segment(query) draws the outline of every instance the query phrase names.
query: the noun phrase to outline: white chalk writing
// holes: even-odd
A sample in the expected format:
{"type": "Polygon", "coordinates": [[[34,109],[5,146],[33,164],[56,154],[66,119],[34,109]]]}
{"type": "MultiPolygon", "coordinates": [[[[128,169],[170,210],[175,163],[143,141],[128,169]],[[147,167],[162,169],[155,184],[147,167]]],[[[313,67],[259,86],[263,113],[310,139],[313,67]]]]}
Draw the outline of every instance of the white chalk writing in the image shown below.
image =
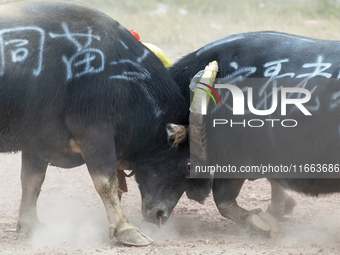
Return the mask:
{"type": "Polygon", "coordinates": [[[72,42],[77,49],[77,51],[74,55],[69,58],[63,54],[62,58],[67,67],[67,81],[74,77],[78,77],[82,76],[86,74],[97,73],[104,71],[105,58],[102,51],[98,49],[89,47],[92,43],[93,39],[100,41],[101,37],[97,35],[93,35],[93,31],[89,26],[87,29],[87,33],[71,33],[68,27],[65,23],[61,23],[62,27],[64,31],[64,34],[49,33],[51,38],[65,38],[72,42]],[[85,38],[85,43],[82,44],[77,38],[85,38]]]}
{"type": "Polygon", "coordinates": [[[237,40],[245,38],[245,36],[241,35],[240,36],[236,36],[228,37],[225,38],[209,44],[206,46],[205,46],[196,52],[196,56],[198,56],[207,51],[217,46],[232,42],[237,40]]]}
{"type": "MultiPolygon", "coordinates": [[[[136,81],[136,79],[141,80],[151,79],[151,76],[149,72],[142,64],[142,63],[146,58],[149,53],[148,49],[144,49],[143,55],[137,58],[135,61],[130,59],[123,59],[118,61],[114,61],[110,63],[111,66],[122,65],[126,67],[125,69],[117,68],[117,70],[125,70],[121,72],[123,73],[112,75],[110,77],[110,79],[114,79],[130,81],[136,81]]],[[[140,87],[145,95],[148,99],[153,105],[153,109],[155,116],[159,116],[162,112],[160,105],[159,105],[146,84],[145,85],[143,82],[139,83],[140,87]]]]}
{"type": "Polygon", "coordinates": [[[315,69],[313,73],[299,74],[301,75],[296,76],[296,78],[302,78],[306,77],[310,78],[318,76],[322,76],[328,78],[329,78],[333,75],[330,73],[323,72],[326,70],[331,67],[332,64],[330,63],[323,63],[323,57],[321,56],[319,56],[316,63],[307,63],[302,66],[304,68],[311,68],[315,67],[315,69]]]}
{"type": "MultiPolygon", "coordinates": [[[[84,32],[74,31],[65,23],[61,23],[62,33],[47,32],[41,28],[33,26],[18,27],[0,30],[0,76],[4,75],[7,63],[6,62],[10,61],[15,64],[28,62],[24,69],[32,68],[33,75],[39,76],[43,69],[43,57],[46,40],[46,34],[49,35],[50,42],[56,40],[65,40],[76,48],[72,53],[72,48],[68,47],[63,56],[63,51],[53,51],[54,58],[59,57],[59,53],[62,61],[65,65],[66,72],[66,81],[79,77],[103,72],[105,68],[105,63],[106,57],[101,49],[94,46],[100,45],[101,37],[93,33],[92,27],[86,27],[84,32]]],[[[153,106],[154,115],[158,116],[162,113],[161,104],[157,101],[155,96],[147,85],[146,80],[151,79],[151,75],[142,63],[145,61],[150,51],[145,47],[141,55],[137,55],[130,52],[121,55],[117,54],[115,57],[120,60],[110,62],[110,68],[108,78],[128,81],[132,84],[137,84],[146,97],[153,106]],[[127,58],[123,58],[119,56],[127,56],[127,58]]],[[[128,51],[130,50],[127,44],[119,38],[110,38],[116,41],[112,44],[115,49],[128,51]],[[118,45],[123,47],[118,49],[118,45]]],[[[54,49],[49,45],[49,50],[54,49]]],[[[59,45],[65,45],[63,41],[59,45]]]]}
{"type": "Polygon", "coordinates": [[[237,81],[241,81],[246,78],[255,73],[257,69],[256,67],[245,67],[239,68],[239,67],[238,63],[234,62],[232,62],[231,61],[230,66],[235,69],[235,71],[224,78],[226,82],[233,83],[237,81]]]}
{"type": "Polygon", "coordinates": [[[45,31],[38,27],[34,27],[29,26],[25,27],[19,27],[7,29],[0,30],[0,75],[4,74],[6,66],[6,60],[5,53],[7,48],[12,47],[10,50],[11,60],[14,63],[18,63],[25,62],[28,58],[30,53],[28,47],[31,41],[22,37],[26,36],[27,32],[33,32],[37,34],[39,38],[37,42],[31,42],[34,43],[38,43],[38,45],[30,45],[36,53],[35,46],[37,47],[38,51],[37,58],[32,52],[32,59],[36,61],[36,64],[32,71],[33,75],[38,76],[42,70],[43,54],[45,39],[45,31]],[[11,35],[17,37],[14,39],[6,39],[7,37],[11,37],[11,35]]]}
{"type": "Polygon", "coordinates": [[[315,40],[308,38],[291,35],[282,33],[268,32],[256,32],[256,36],[254,33],[235,35],[233,35],[222,39],[209,44],[203,47],[199,50],[196,52],[196,56],[198,56],[207,51],[214,48],[214,47],[229,43],[238,40],[253,36],[254,36],[258,37],[259,33],[261,35],[267,35],[284,37],[289,38],[294,40],[298,40],[306,42],[315,43],[315,40]]]}
{"type": "Polygon", "coordinates": [[[131,67],[125,69],[121,74],[115,75],[110,76],[110,79],[118,79],[129,80],[133,80],[137,78],[144,80],[150,78],[151,78],[150,74],[147,69],[142,66],[141,63],[146,57],[148,53],[148,52],[145,48],[143,55],[140,57],[135,61],[129,59],[125,59],[117,61],[114,61],[110,63],[112,66],[124,64],[131,67]],[[129,71],[124,71],[126,70],[131,70],[129,71]]]}
{"type": "Polygon", "coordinates": [[[340,106],[340,91],[335,92],[331,97],[331,99],[330,110],[331,110],[335,109],[339,104],[340,106]]]}
{"type": "Polygon", "coordinates": [[[315,43],[315,40],[308,38],[292,35],[282,33],[270,32],[261,32],[258,34],[266,35],[270,35],[284,37],[296,40],[299,40],[307,42],[315,43]]]}
{"type": "Polygon", "coordinates": [[[295,76],[295,73],[287,73],[279,75],[280,72],[282,67],[282,63],[290,62],[289,61],[289,59],[284,59],[280,60],[269,62],[263,65],[267,68],[264,72],[264,77],[276,78],[289,77],[291,78],[295,76]]]}
{"type": "MultiPolygon", "coordinates": [[[[283,86],[278,83],[279,79],[284,78],[294,78],[301,79],[293,87],[306,88],[310,80],[315,77],[331,78],[332,74],[326,71],[333,65],[330,63],[324,63],[322,56],[318,56],[315,63],[304,63],[299,70],[301,70],[313,68],[311,72],[302,73],[297,75],[295,72],[291,72],[283,73],[282,70],[283,65],[289,65],[290,60],[288,58],[267,62],[262,66],[265,68],[262,77],[264,78],[268,78],[261,86],[257,86],[257,98],[254,103],[256,109],[268,110],[271,103],[267,101],[273,98],[272,89],[273,87],[277,88],[277,91],[281,91],[283,86]]],[[[226,83],[233,84],[236,82],[240,82],[249,77],[257,71],[257,67],[239,67],[238,63],[234,61],[229,64],[235,71],[223,78],[221,83],[226,83]]],[[[318,86],[315,83],[314,86],[309,89],[314,99],[310,101],[311,105],[306,105],[306,108],[311,111],[317,111],[320,107],[320,101],[318,95],[314,93],[318,86]]],[[[230,91],[224,92],[220,90],[218,91],[222,93],[222,105],[233,111],[232,105],[227,103],[227,101],[231,95],[230,91]]],[[[335,93],[332,98],[331,110],[340,104],[340,93],[335,93]]],[[[287,98],[291,98],[293,95],[297,98],[301,98],[302,95],[298,93],[287,94],[287,98]]],[[[240,89],[244,92],[247,91],[249,83],[245,85],[240,85],[240,89]]],[[[221,106],[219,105],[212,110],[212,112],[217,111],[221,106]]],[[[290,113],[297,109],[292,108],[290,113]]]]}

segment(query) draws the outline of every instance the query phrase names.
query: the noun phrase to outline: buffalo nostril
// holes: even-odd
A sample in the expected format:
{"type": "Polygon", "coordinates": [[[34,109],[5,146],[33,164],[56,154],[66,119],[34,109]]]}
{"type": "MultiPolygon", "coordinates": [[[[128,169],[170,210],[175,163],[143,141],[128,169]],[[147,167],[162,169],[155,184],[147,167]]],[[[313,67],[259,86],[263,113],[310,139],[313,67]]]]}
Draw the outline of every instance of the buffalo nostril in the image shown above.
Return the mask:
{"type": "Polygon", "coordinates": [[[159,219],[163,217],[165,213],[163,210],[159,210],[156,215],[157,219],[159,219]]]}
{"type": "Polygon", "coordinates": [[[164,213],[166,212],[162,210],[158,210],[156,214],[157,219],[159,223],[159,228],[162,229],[162,225],[164,221],[168,218],[167,213],[164,213]]]}
{"type": "Polygon", "coordinates": [[[168,217],[169,216],[168,213],[167,213],[163,210],[158,210],[156,214],[157,219],[160,219],[161,218],[166,220],[168,217]]]}
{"type": "Polygon", "coordinates": [[[168,219],[169,215],[166,209],[165,209],[161,207],[157,207],[150,210],[146,210],[144,216],[146,220],[152,222],[156,224],[161,224],[165,222],[168,219]]]}

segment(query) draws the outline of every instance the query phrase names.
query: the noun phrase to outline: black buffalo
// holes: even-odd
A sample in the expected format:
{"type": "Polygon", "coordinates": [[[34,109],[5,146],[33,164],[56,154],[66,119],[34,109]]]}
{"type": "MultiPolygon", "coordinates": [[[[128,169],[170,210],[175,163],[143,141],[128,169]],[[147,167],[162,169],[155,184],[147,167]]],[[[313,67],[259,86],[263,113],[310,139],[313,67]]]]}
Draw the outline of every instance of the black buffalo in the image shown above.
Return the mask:
{"type": "MultiPolygon", "coordinates": [[[[238,91],[242,91],[245,99],[241,109],[245,108],[245,112],[234,113],[237,106],[234,101],[241,102],[227,89],[216,89],[221,98],[222,104],[210,102],[207,114],[201,123],[190,123],[190,125],[200,125],[207,129],[206,140],[200,142],[205,145],[203,149],[207,156],[201,159],[201,165],[220,166],[233,166],[238,170],[243,166],[258,166],[283,166],[291,170],[290,174],[285,173],[268,175],[262,175],[269,177],[272,185],[272,204],[269,211],[281,216],[291,211],[295,204],[294,200],[286,195],[282,187],[314,196],[336,192],[340,192],[340,179],[327,177],[337,177],[337,175],[327,175],[328,171],[339,172],[340,132],[340,62],[337,56],[340,50],[340,42],[319,40],[276,32],[257,32],[233,35],[207,45],[179,60],[170,70],[171,76],[182,88],[183,94],[190,98],[188,86],[192,77],[214,59],[219,63],[218,83],[236,85],[238,91]],[[268,114],[260,115],[250,111],[249,103],[257,110],[269,110],[268,114]],[[295,100],[294,104],[286,104],[285,97],[279,98],[286,90],[292,93],[285,93],[286,98],[295,100]],[[278,95],[276,111],[269,111],[274,104],[274,92],[278,95]],[[312,178],[310,169],[326,172],[322,175],[316,175],[312,178]],[[219,123],[213,129],[213,124],[217,119],[219,123]],[[293,92],[291,88],[304,89],[293,92]],[[281,104],[287,109],[283,114],[281,104]],[[253,90],[252,97],[249,91],[250,86],[253,90]]],[[[248,211],[238,206],[236,199],[246,178],[258,178],[260,175],[248,174],[240,175],[220,173],[215,173],[213,184],[213,193],[215,202],[221,214],[233,220],[242,226],[246,226],[250,215],[258,211],[248,211]]],[[[197,135],[191,132],[191,136],[197,135]]]]}
{"type": "Polygon", "coordinates": [[[139,42],[123,27],[113,19],[93,9],[69,2],[25,1],[26,2],[1,5],[0,12],[0,152],[22,151],[22,195],[17,231],[31,232],[39,223],[36,211],[36,204],[48,164],[66,168],[71,168],[85,163],[93,180],[96,189],[104,202],[110,225],[110,237],[116,237],[121,243],[136,245],[145,245],[153,241],[129,223],[123,212],[118,199],[118,184],[115,168],[133,169],[142,195],[143,203],[143,214],[148,221],[158,222],[163,217],[163,223],[186,188],[190,188],[187,168],[189,157],[189,149],[177,139],[175,146],[169,146],[167,139],[166,125],[170,122],[187,125],[189,103],[157,57],[139,42]]]}

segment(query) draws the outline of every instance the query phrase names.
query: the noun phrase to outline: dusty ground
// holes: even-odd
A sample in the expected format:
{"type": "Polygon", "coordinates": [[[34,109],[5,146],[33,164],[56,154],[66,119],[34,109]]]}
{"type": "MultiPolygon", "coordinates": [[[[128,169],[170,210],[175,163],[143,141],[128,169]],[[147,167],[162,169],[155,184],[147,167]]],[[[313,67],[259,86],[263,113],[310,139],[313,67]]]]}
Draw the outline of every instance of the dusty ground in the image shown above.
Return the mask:
{"type": "MultiPolygon", "coordinates": [[[[15,254],[134,254],[310,254],[340,254],[340,195],[335,195],[319,198],[311,198],[292,193],[298,203],[294,213],[281,222],[282,230],[282,235],[275,240],[252,234],[240,228],[231,221],[220,216],[210,195],[203,206],[189,200],[184,195],[178,203],[170,220],[163,225],[162,229],[143,221],[140,208],[140,197],[138,187],[133,179],[128,179],[129,192],[123,196],[123,207],[131,222],[155,240],[155,244],[145,247],[125,247],[115,241],[108,238],[108,224],[102,203],[93,186],[91,179],[84,166],[71,170],[49,167],[38,204],[38,216],[47,225],[31,238],[10,231],[15,228],[21,194],[20,181],[20,154],[13,155],[0,155],[0,174],[1,178],[0,193],[0,255],[15,254]]],[[[249,209],[260,207],[265,210],[270,201],[269,186],[267,180],[259,180],[252,182],[247,182],[238,199],[239,203],[249,209]]]]}

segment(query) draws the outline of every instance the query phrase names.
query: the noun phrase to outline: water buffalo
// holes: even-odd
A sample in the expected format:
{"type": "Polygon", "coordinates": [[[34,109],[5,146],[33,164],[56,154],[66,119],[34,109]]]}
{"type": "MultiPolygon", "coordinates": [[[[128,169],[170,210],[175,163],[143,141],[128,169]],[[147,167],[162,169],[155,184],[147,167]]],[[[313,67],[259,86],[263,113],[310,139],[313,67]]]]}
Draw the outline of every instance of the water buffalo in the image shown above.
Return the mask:
{"type": "MultiPolygon", "coordinates": [[[[252,215],[258,211],[247,211],[237,205],[236,198],[246,178],[269,177],[272,185],[272,203],[268,211],[281,216],[289,212],[295,206],[295,202],[291,197],[287,197],[282,187],[314,196],[336,192],[340,192],[339,166],[340,136],[340,80],[340,60],[336,57],[340,49],[340,42],[320,40],[274,32],[255,32],[230,36],[207,45],[179,60],[170,70],[171,76],[182,88],[183,94],[189,97],[188,85],[196,73],[201,70],[211,61],[216,60],[219,64],[216,91],[222,101],[215,104],[211,99],[206,116],[199,118],[201,122],[190,123],[190,125],[202,126],[207,138],[199,143],[205,145],[203,150],[207,158],[200,157],[202,166],[231,166],[233,171],[214,173],[213,192],[215,202],[221,214],[232,219],[242,226],[247,226],[252,215]],[[271,169],[272,173],[266,174],[247,172],[241,173],[242,168],[250,170],[258,170],[271,169]]],[[[191,132],[189,136],[196,136],[195,132],[191,132]]],[[[262,228],[269,230],[271,226],[262,228]]]]}
{"type": "Polygon", "coordinates": [[[74,3],[54,1],[24,1],[0,6],[0,152],[22,151],[22,168],[21,172],[22,194],[17,230],[29,233],[40,224],[36,212],[36,204],[48,164],[66,168],[71,168],[85,163],[93,180],[96,189],[104,203],[110,225],[110,238],[116,237],[123,244],[138,245],[147,245],[153,241],[130,224],[121,207],[118,198],[118,183],[115,169],[133,169],[142,195],[143,203],[143,215],[150,221],[157,222],[163,217],[164,222],[182,194],[190,185],[191,181],[185,178],[188,174],[189,148],[177,139],[176,146],[168,146],[166,127],[168,122],[187,124],[189,103],[158,58],[139,42],[123,27],[117,22],[104,14],[93,9],[74,3]]]}

